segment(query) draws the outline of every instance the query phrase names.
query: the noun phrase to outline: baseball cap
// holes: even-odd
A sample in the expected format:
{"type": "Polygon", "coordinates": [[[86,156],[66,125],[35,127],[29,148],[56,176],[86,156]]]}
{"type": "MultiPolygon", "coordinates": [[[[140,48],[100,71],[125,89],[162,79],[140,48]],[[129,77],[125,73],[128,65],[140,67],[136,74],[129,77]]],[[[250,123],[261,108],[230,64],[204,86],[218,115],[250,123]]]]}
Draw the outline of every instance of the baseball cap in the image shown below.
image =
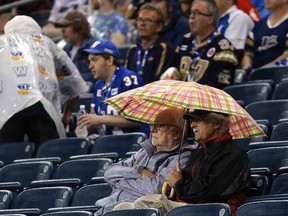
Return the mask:
{"type": "Polygon", "coordinates": [[[62,19],[55,23],[54,22],[55,27],[59,28],[60,27],[67,26],[75,22],[79,22],[84,24],[88,24],[88,22],[84,14],[78,11],[74,10],[73,11],[69,11],[62,19]]]}
{"type": "Polygon", "coordinates": [[[89,54],[99,55],[102,54],[108,54],[113,56],[117,58],[120,58],[120,54],[119,51],[115,45],[115,44],[108,40],[102,39],[103,40],[98,40],[93,43],[89,49],[84,49],[83,51],[89,54]]]}

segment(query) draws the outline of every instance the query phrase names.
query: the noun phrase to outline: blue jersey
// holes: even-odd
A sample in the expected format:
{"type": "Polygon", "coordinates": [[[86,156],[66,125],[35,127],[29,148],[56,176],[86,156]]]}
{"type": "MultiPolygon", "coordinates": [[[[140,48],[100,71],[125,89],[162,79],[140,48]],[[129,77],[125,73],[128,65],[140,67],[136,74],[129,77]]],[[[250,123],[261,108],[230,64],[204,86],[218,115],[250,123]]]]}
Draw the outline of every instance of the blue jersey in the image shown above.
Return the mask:
{"type": "MultiPolygon", "coordinates": [[[[121,66],[121,67],[116,68],[109,86],[105,88],[105,82],[102,80],[98,80],[95,85],[94,90],[93,102],[95,105],[95,111],[97,115],[119,115],[116,109],[110,105],[104,102],[107,99],[123,92],[142,86],[143,84],[142,78],[136,73],[125,68],[121,66]]],[[[144,132],[149,138],[149,126],[146,124],[139,128],[119,128],[111,126],[103,125],[106,127],[105,130],[107,135],[112,134],[118,134],[132,132],[144,132]]]]}
{"type": "Polygon", "coordinates": [[[257,23],[256,24],[252,32],[250,32],[248,37],[246,43],[245,51],[253,53],[254,57],[253,58],[253,63],[252,68],[258,68],[269,63],[273,61],[285,52],[288,51],[288,18],[286,18],[273,27],[272,28],[268,19],[268,18],[262,20],[257,23]]]}

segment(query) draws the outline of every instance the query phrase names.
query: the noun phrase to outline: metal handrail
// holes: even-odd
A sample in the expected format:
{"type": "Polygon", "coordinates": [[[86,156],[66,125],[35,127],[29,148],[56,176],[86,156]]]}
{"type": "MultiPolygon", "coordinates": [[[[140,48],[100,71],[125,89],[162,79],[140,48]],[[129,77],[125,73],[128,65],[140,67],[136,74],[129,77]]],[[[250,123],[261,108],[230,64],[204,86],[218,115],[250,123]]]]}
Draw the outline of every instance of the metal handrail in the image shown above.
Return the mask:
{"type": "Polygon", "coordinates": [[[0,6],[0,12],[2,12],[6,10],[10,10],[9,9],[13,10],[13,9],[23,5],[38,1],[40,0],[22,0],[20,1],[6,4],[2,6],[0,6]]]}

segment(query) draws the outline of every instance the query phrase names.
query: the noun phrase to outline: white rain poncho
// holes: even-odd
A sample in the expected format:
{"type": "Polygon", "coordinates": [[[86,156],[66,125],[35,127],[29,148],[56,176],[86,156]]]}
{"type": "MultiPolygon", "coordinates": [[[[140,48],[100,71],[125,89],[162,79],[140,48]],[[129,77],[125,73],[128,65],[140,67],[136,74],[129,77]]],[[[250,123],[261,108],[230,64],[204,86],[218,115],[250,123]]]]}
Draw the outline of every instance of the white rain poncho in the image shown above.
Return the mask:
{"type": "Polygon", "coordinates": [[[1,115],[0,122],[0,128],[16,113],[34,104],[39,101],[41,101],[45,109],[55,123],[60,137],[65,137],[65,132],[64,127],[61,121],[61,104],[79,95],[87,86],[75,66],[64,51],[57,47],[53,41],[47,37],[41,35],[41,28],[33,19],[27,16],[17,16],[10,21],[8,21],[4,28],[5,34],[0,37],[0,111],[1,115]]]}

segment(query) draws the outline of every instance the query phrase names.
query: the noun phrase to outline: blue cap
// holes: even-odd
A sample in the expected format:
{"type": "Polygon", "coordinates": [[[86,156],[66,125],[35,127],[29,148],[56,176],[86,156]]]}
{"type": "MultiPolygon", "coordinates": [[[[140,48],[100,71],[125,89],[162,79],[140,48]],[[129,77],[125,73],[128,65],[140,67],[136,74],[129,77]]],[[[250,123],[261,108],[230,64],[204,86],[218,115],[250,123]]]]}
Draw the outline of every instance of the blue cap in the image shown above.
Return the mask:
{"type": "Polygon", "coordinates": [[[87,53],[97,55],[104,54],[108,54],[113,56],[117,58],[120,58],[120,54],[116,46],[111,41],[102,39],[94,42],[89,49],[84,49],[83,51],[87,53]]]}

